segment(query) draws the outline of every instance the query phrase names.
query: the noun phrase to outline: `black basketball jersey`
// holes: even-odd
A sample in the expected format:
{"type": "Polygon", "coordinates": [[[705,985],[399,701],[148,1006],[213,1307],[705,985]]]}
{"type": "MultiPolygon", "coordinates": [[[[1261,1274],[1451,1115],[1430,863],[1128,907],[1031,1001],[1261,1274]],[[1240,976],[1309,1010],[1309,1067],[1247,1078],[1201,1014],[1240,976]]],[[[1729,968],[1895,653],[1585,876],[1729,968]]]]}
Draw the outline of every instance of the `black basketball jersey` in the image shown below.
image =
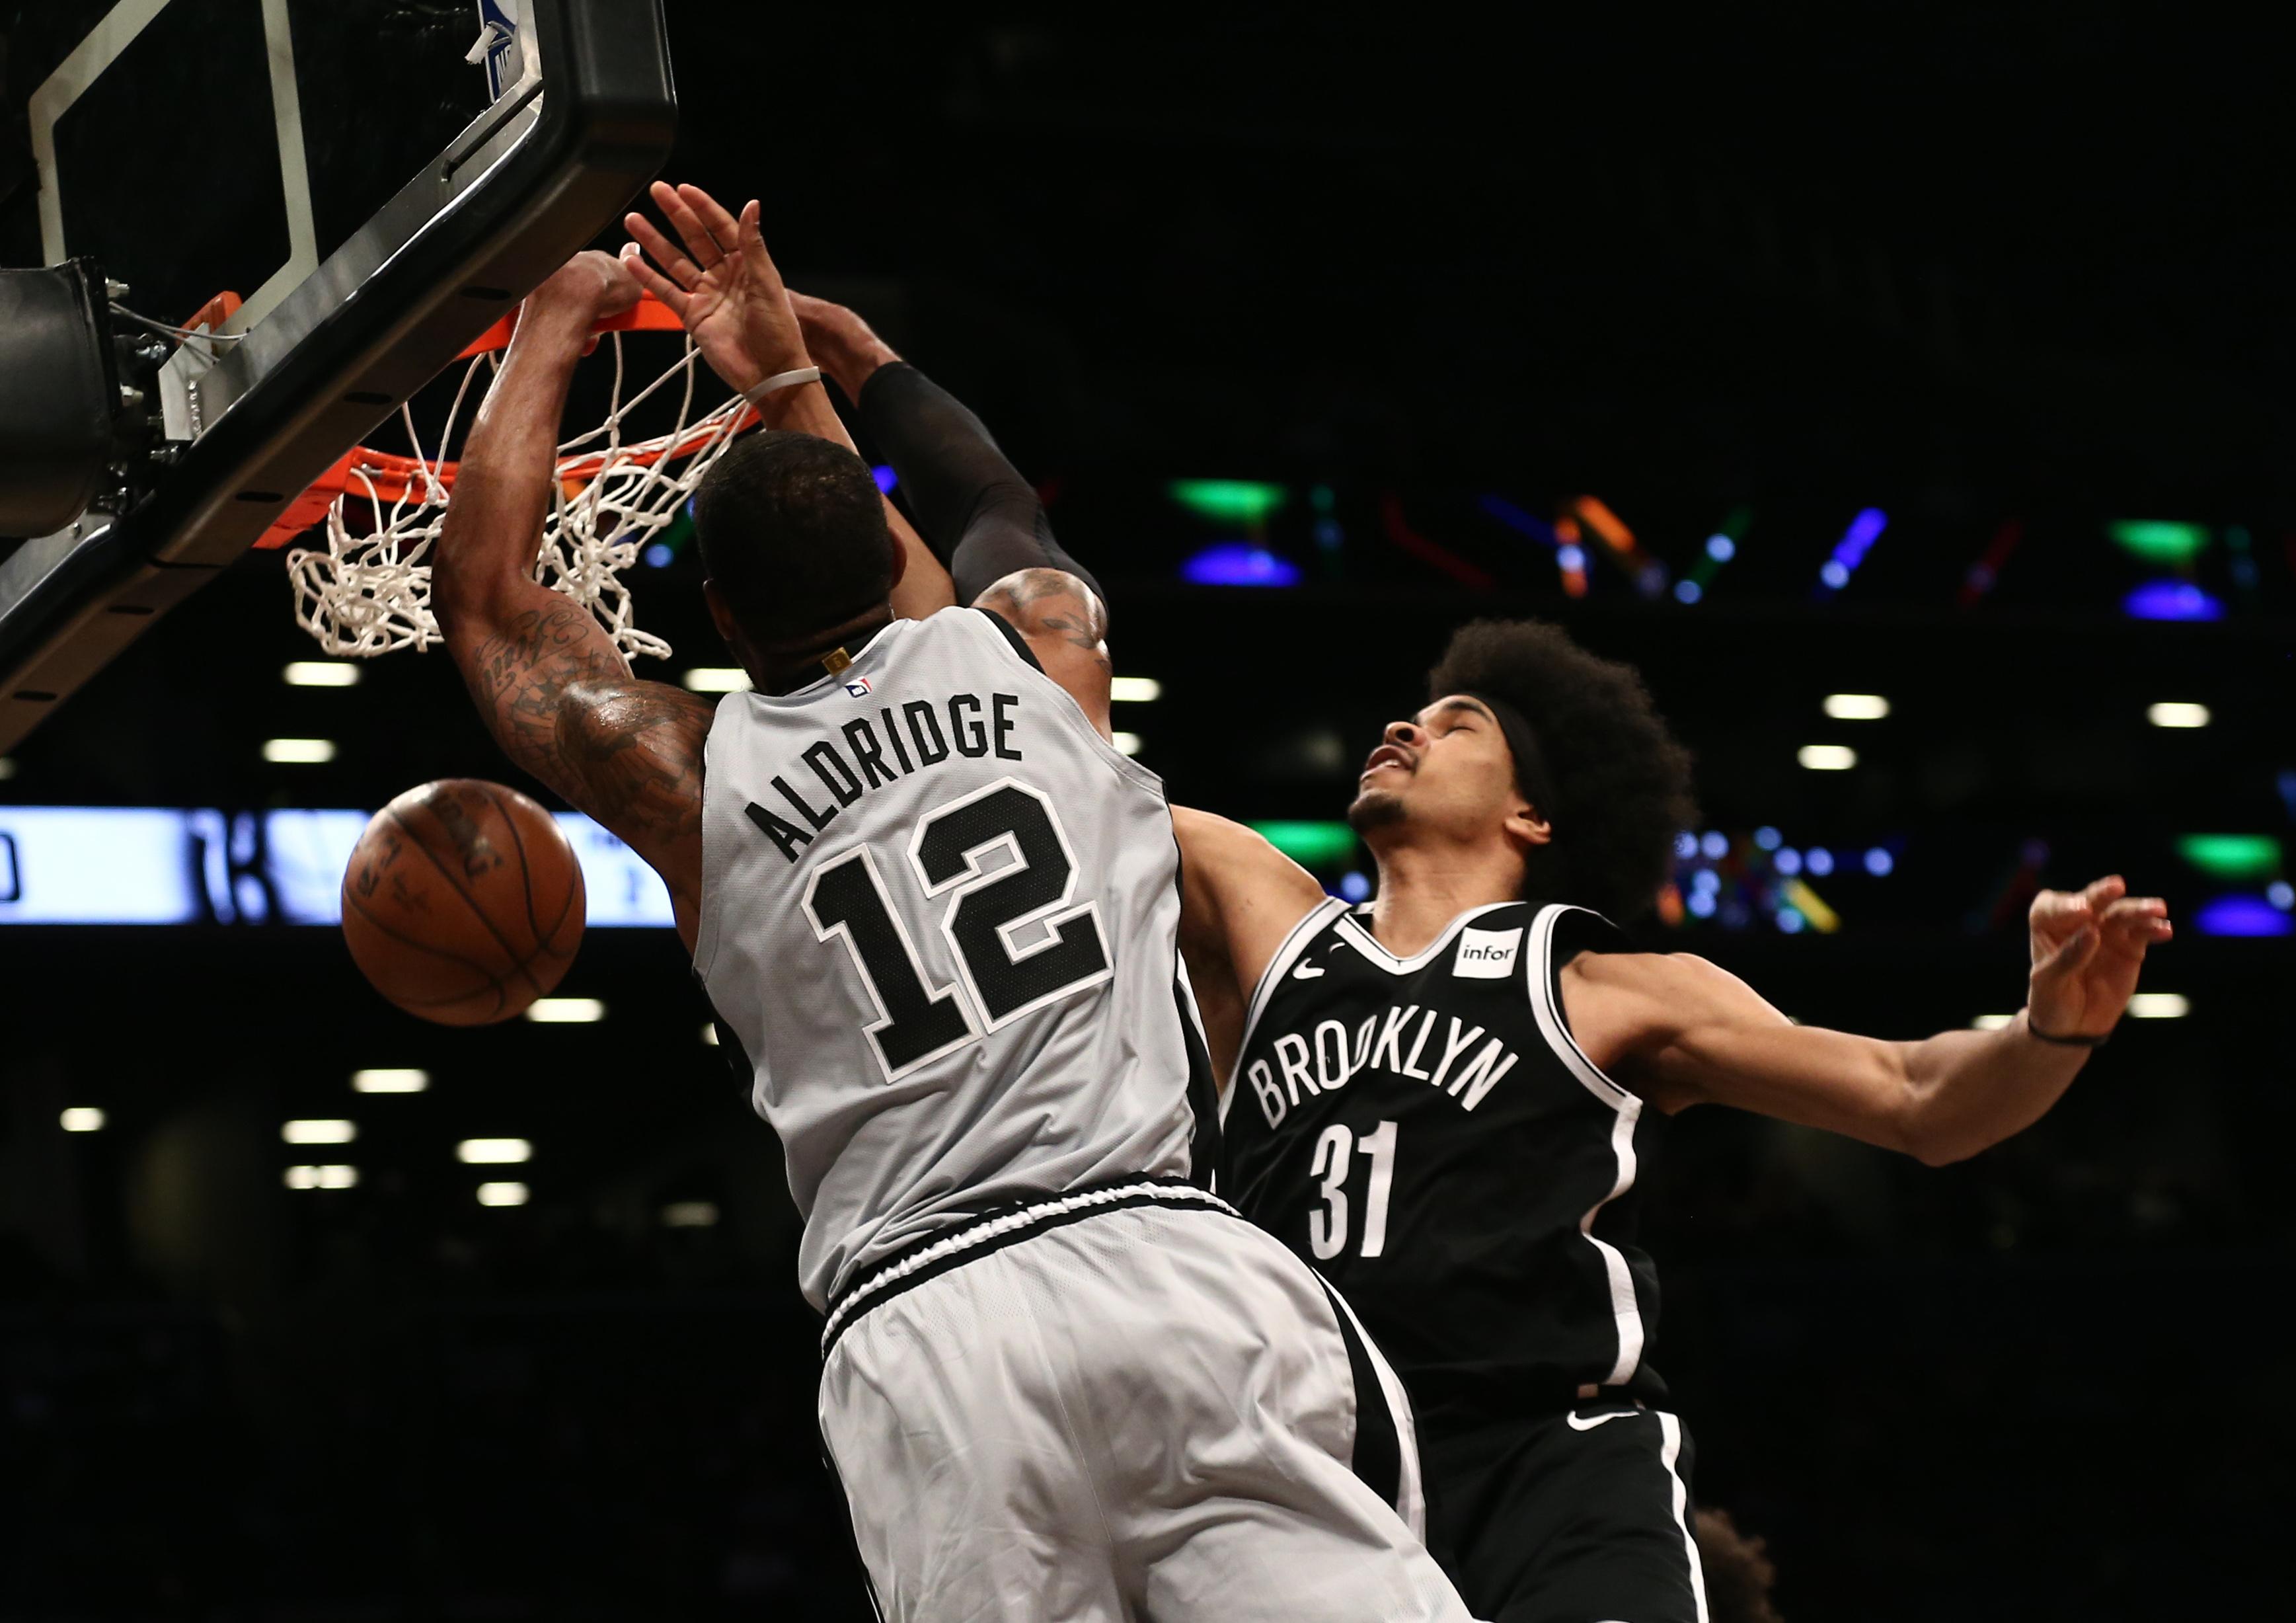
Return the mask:
{"type": "Polygon", "coordinates": [[[1637,1198],[1666,1118],[1603,1075],[1577,1046],[1563,1018],[1558,970],[1580,951],[1623,949],[1616,927],[1584,909],[1530,903],[1503,903],[1464,912],[1423,952],[1400,960],[1375,941],[1364,917],[1328,900],[1293,929],[1256,989],[1225,1112],[1224,1194],[1334,1283],[1397,1368],[1423,1418],[1434,1423],[1562,1406],[1606,1388],[1654,1398],[1664,1391],[1644,1361],[1659,1307],[1653,1266],[1634,1242],[1637,1198]]]}

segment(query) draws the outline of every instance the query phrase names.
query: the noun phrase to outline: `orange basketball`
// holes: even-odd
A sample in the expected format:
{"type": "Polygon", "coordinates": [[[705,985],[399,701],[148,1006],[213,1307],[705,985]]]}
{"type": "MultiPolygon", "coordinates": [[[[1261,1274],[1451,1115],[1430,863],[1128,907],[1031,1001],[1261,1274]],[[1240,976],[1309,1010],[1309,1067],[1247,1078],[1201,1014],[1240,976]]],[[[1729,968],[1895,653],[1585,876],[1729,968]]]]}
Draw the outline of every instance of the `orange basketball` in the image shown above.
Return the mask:
{"type": "Polygon", "coordinates": [[[465,1026],[512,1018],[554,988],[572,962],[585,924],[585,890],[579,865],[570,844],[544,808],[509,787],[481,780],[445,779],[397,796],[371,820],[352,853],[342,889],[342,926],[353,959],[374,987],[401,1009],[441,1024],[465,1026]]]}

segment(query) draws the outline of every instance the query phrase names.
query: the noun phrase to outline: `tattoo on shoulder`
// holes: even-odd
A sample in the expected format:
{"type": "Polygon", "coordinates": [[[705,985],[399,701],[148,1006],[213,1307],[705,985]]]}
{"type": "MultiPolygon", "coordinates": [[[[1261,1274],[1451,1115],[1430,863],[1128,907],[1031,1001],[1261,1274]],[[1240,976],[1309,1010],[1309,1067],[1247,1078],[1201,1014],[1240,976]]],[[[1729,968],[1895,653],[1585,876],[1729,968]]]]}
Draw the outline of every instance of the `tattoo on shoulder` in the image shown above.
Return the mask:
{"type": "Polygon", "coordinates": [[[1068,572],[1049,568],[1022,570],[1000,581],[981,597],[981,605],[1001,611],[1024,630],[1041,629],[1057,633],[1065,640],[1092,654],[1104,667],[1110,663],[1103,647],[1107,630],[1106,606],[1068,572]],[[1065,605],[1049,606],[1047,601],[1062,597],[1077,606],[1073,611],[1065,605]]]}
{"type": "Polygon", "coordinates": [[[570,602],[518,614],[473,649],[464,673],[483,716],[512,760],[579,807],[633,841],[671,841],[699,830],[701,747],[714,712],[707,701],[680,689],[634,678],[586,608],[570,602]]]}

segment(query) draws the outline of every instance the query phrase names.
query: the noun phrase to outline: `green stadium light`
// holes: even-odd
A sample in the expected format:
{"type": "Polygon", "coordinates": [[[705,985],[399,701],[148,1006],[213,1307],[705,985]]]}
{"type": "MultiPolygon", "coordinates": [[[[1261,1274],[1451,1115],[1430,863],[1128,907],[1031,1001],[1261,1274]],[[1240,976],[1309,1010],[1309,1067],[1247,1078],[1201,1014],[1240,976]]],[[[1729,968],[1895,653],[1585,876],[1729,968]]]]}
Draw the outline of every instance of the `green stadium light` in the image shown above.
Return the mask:
{"type": "Polygon", "coordinates": [[[2128,553],[2148,563],[2161,565],[2180,566],[2190,563],[2209,543],[2211,532],[2202,525],[2165,521],[2119,521],[2107,524],[2107,532],[2112,540],[2128,553]]]}
{"type": "Polygon", "coordinates": [[[1258,524],[1287,503],[1290,492],[1282,484],[1226,480],[1182,480],[1170,482],[1168,491],[1174,500],[1201,517],[1217,523],[1258,524]]]}
{"type": "Polygon", "coordinates": [[[1349,860],[1355,853],[1357,836],[1345,821],[1268,820],[1253,822],[1250,826],[1288,857],[1311,869],[1349,860]]]}
{"type": "Polygon", "coordinates": [[[2215,877],[2230,880],[2265,877],[2278,873],[2283,856],[2277,839],[2265,836],[2213,834],[2181,836],[2177,842],[2177,853],[2191,866],[2215,877]]]}

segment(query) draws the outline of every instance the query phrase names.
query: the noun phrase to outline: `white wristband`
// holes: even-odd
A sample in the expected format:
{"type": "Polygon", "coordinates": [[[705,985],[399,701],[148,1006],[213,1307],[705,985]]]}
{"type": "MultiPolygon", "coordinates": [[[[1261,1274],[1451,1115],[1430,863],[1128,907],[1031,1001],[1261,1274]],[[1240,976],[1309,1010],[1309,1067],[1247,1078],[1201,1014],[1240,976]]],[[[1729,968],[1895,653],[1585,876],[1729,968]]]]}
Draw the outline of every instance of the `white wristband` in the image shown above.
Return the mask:
{"type": "Polygon", "coordinates": [[[818,381],[823,374],[818,367],[808,367],[784,372],[767,378],[743,391],[744,398],[754,405],[761,405],[766,397],[780,390],[818,381]]]}

